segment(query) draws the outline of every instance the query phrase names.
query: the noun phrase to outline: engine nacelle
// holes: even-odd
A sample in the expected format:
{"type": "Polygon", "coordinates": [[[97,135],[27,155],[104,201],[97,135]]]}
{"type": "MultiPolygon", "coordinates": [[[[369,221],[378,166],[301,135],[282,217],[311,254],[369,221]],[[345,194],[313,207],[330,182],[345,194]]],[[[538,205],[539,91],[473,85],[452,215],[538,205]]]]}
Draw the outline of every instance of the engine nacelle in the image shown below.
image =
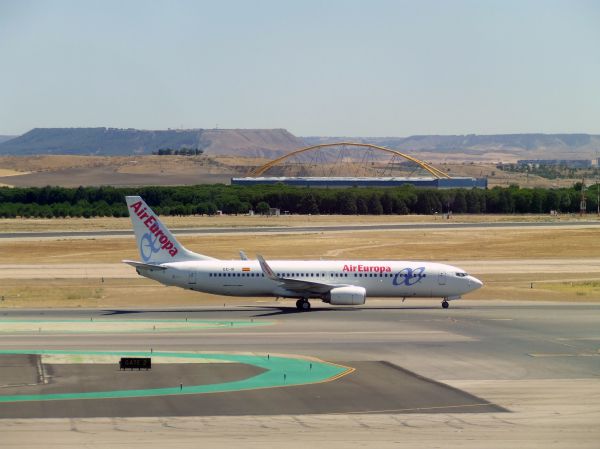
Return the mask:
{"type": "Polygon", "coordinates": [[[346,287],[338,287],[331,290],[328,295],[326,301],[333,305],[361,305],[365,303],[366,297],[366,289],[362,287],[354,286],[350,286],[346,287]]]}

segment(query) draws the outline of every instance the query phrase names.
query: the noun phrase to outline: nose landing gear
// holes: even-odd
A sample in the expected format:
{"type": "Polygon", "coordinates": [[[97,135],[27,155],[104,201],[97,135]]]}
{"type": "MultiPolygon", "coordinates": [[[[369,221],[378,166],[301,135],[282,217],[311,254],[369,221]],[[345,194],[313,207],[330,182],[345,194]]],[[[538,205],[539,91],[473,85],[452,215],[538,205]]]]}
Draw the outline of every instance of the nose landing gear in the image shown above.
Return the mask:
{"type": "Polygon", "coordinates": [[[300,299],[296,301],[296,306],[299,312],[300,311],[310,311],[311,305],[308,299],[300,299]]]}
{"type": "Polygon", "coordinates": [[[442,306],[442,308],[446,309],[450,306],[449,305],[448,301],[444,299],[441,304],[442,306]]]}

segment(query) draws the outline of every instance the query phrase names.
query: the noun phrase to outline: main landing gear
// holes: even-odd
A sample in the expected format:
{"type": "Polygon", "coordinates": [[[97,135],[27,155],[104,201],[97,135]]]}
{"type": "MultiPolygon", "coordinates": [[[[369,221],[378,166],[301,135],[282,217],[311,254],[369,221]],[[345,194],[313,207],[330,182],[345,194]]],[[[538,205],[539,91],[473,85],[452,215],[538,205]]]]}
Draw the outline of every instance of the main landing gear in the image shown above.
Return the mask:
{"type": "Polygon", "coordinates": [[[310,311],[311,306],[310,302],[306,299],[300,299],[296,301],[296,306],[299,312],[300,311],[310,311]]]}
{"type": "Polygon", "coordinates": [[[442,308],[446,309],[450,306],[449,305],[448,301],[444,299],[441,304],[442,306],[442,308]]]}

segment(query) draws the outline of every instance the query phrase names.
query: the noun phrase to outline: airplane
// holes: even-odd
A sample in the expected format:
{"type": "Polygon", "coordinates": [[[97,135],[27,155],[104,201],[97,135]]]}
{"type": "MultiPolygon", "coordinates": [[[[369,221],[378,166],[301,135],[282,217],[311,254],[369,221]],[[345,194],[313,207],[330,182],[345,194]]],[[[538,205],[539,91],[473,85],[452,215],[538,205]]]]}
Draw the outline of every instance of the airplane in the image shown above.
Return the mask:
{"type": "Polygon", "coordinates": [[[441,298],[443,309],[449,308],[449,301],[459,299],[462,295],[482,287],[483,282],[459,268],[441,263],[386,260],[274,260],[268,262],[258,254],[256,260],[250,260],[243,251],[239,260],[221,260],[188,250],[179,242],[140,196],[127,196],[126,201],[134,232],[141,261],[122,260],[134,267],[139,275],[155,280],[165,285],[218,295],[245,297],[271,297],[296,299],[296,306],[299,311],[309,311],[311,307],[310,299],[317,299],[335,306],[364,305],[367,297],[400,297],[404,299],[411,297],[441,298]]]}

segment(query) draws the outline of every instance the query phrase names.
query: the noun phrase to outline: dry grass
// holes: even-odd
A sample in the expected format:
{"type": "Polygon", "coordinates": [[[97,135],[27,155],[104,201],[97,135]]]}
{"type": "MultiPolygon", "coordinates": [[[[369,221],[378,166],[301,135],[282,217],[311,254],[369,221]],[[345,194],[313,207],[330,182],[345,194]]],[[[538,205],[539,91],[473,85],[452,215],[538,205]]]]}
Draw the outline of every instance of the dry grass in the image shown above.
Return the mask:
{"type": "MultiPolygon", "coordinates": [[[[239,249],[243,249],[250,255],[258,253],[270,258],[389,259],[456,260],[470,260],[590,258],[600,253],[600,241],[597,237],[597,227],[584,228],[545,228],[463,229],[434,231],[426,230],[339,232],[324,232],[293,234],[239,234],[183,236],[179,240],[191,250],[220,258],[237,258],[239,249]]],[[[137,253],[133,237],[115,238],[59,239],[22,240],[10,239],[0,240],[0,251],[3,263],[114,263],[126,258],[137,258],[137,253]]]]}
{"type": "Polygon", "coordinates": [[[567,295],[571,296],[574,294],[578,299],[585,300],[597,300],[600,296],[600,280],[585,280],[579,281],[558,282],[552,282],[542,283],[539,287],[545,290],[556,292],[559,296],[567,295]]]}
{"type": "MultiPolygon", "coordinates": [[[[67,307],[72,308],[84,307],[115,308],[160,306],[188,306],[202,304],[223,304],[223,298],[208,295],[195,293],[187,290],[170,288],[166,287],[144,278],[137,279],[103,279],[72,279],[38,280],[27,280],[24,284],[23,280],[2,280],[0,307],[39,308],[67,307]]],[[[229,304],[235,303],[228,299],[229,304]]]]}
{"type": "Polygon", "coordinates": [[[9,169],[6,169],[0,168],[0,177],[15,176],[21,175],[27,173],[25,172],[17,171],[9,169]]]}

